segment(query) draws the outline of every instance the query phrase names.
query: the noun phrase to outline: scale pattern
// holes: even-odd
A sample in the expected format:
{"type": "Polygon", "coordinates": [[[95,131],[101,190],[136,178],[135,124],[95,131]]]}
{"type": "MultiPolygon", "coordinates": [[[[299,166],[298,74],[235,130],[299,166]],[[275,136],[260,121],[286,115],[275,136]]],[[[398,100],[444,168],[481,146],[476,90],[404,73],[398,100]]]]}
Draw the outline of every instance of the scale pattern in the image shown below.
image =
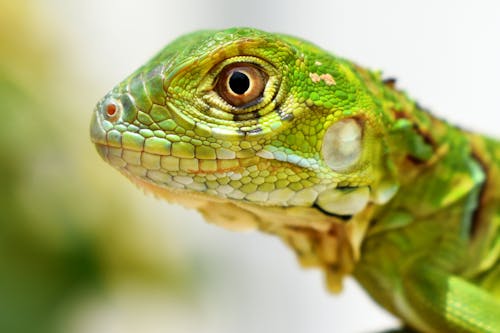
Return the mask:
{"type": "Polygon", "coordinates": [[[220,31],[201,31],[181,37],[167,46],[148,62],[115,87],[98,102],[92,115],[91,136],[101,157],[139,186],[167,200],[198,209],[210,221],[231,229],[258,229],[279,236],[294,250],[303,266],[322,268],[331,291],[340,291],[343,277],[352,273],[376,301],[412,327],[422,332],[500,332],[500,144],[495,140],[460,130],[433,116],[395,87],[395,80],[382,78],[381,73],[368,70],[297,38],[246,28],[233,28],[220,31]],[[250,68],[249,73],[261,73],[253,77],[248,75],[249,87],[264,87],[249,103],[232,103],[227,97],[230,84],[223,81],[232,68],[250,68]]]}

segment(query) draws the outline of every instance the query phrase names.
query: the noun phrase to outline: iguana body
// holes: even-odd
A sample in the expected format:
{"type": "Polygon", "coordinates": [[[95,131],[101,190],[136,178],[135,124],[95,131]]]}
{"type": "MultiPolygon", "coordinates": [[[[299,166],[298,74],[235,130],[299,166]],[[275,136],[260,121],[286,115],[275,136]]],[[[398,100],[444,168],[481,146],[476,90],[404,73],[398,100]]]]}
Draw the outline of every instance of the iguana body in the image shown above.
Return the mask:
{"type": "Polygon", "coordinates": [[[220,31],[202,31],[178,38],[99,101],[93,115],[91,134],[101,156],[137,184],[168,200],[196,208],[209,220],[233,229],[255,228],[278,235],[295,250],[303,265],[320,267],[325,271],[330,289],[340,290],[342,277],[351,273],[378,303],[402,319],[406,325],[423,332],[500,332],[500,142],[462,131],[432,116],[395,87],[393,80],[382,80],[379,73],[369,71],[296,38],[243,28],[220,31]]]}

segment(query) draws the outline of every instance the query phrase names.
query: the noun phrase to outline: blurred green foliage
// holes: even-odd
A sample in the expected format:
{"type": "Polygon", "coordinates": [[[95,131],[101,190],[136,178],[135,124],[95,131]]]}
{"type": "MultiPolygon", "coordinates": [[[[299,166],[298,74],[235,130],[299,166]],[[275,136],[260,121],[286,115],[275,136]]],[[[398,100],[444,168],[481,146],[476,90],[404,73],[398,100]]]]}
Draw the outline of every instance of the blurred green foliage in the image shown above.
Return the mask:
{"type": "Polygon", "coordinates": [[[127,199],[114,184],[103,182],[95,165],[97,157],[89,141],[87,123],[93,105],[84,105],[77,95],[78,89],[72,89],[74,95],[60,94],[54,81],[64,78],[63,86],[79,85],[68,73],[61,73],[58,63],[61,58],[59,42],[49,19],[39,17],[31,1],[1,1],[0,6],[0,254],[0,332],[54,332],[59,330],[68,306],[87,294],[106,295],[118,282],[131,280],[166,293],[188,293],[194,281],[192,267],[186,267],[179,258],[171,258],[165,253],[158,254],[154,247],[143,245],[148,232],[139,230],[138,216],[127,204],[127,199]]]}

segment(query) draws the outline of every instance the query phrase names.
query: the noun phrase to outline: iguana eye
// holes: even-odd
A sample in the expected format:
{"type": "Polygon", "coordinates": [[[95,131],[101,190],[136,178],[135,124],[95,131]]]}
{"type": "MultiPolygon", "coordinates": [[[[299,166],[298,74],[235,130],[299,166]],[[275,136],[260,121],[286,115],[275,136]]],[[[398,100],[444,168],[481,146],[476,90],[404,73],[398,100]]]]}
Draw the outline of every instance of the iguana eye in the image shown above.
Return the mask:
{"type": "Polygon", "coordinates": [[[220,73],[216,85],[216,91],[226,102],[234,106],[238,107],[250,104],[254,104],[261,99],[268,79],[268,76],[259,68],[253,64],[245,63],[236,63],[226,66],[220,73]]]}

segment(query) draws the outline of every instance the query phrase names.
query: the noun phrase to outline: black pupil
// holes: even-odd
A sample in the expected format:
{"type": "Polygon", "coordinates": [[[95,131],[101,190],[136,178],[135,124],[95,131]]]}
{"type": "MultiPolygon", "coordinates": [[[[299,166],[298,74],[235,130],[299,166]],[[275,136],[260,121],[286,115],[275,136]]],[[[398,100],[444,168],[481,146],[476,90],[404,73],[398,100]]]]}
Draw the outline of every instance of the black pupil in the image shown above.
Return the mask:
{"type": "Polygon", "coordinates": [[[249,89],[250,85],[250,81],[247,75],[241,72],[237,71],[236,71],[231,74],[231,76],[229,80],[229,86],[232,91],[236,94],[241,95],[243,94],[249,89]]]}

